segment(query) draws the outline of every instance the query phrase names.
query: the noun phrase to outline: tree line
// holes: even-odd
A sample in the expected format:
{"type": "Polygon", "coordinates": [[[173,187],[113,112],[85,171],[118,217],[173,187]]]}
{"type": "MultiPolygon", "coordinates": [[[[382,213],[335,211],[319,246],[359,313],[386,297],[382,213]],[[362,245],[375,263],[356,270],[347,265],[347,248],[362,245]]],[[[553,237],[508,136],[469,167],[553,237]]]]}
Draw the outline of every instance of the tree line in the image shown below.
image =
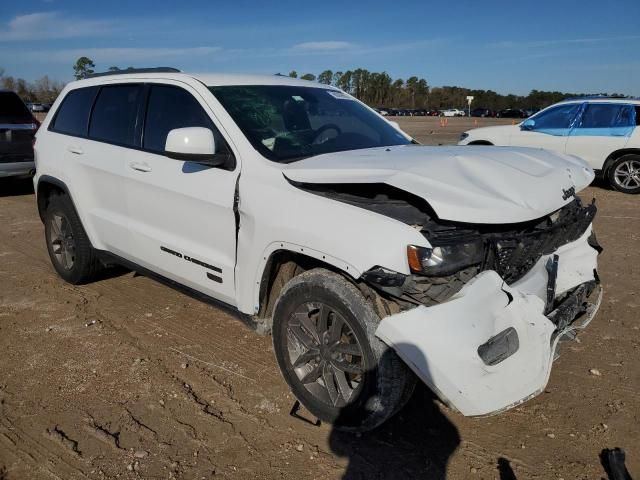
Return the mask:
{"type": "MultiPolygon", "coordinates": [[[[374,72],[361,68],[352,70],[340,71],[324,70],[318,74],[306,73],[299,75],[294,69],[288,76],[335,86],[353,95],[368,105],[375,107],[423,109],[461,108],[467,105],[466,96],[474,96],[473,107],[481,107],[496,110],[508,108],[539,109],[571,97],[585,96],[590,94],[533,90],[527,95],[500,94],[494,91],[452,86],[431,87],[426,79],[413,76],[406,79],[398,78],[394,79],[386,72],[374,72]]],[[[33,82],[4,75],[4,71],[0,67],[0,88],[16,91],[27,102],[52,103],[65,85],[61,82],[50,80],[47,75],[33,82]]],[[[79,58],[73,66],[74,77],[79,80],[93,73],[96,64],[89,58],[84,56],[79,58]]],[[[113,66],[108,71],[118,71],[132,69],[113,66]]],[[[624,96],[616,93],[611,96],[624,96]]]]}
{"type": "Polygon", "coordinates": [[[5,74],[4,70],[0,67],[0,89],[10,90],[15,92],[26,102],[53,103],[64,87],[65,83],[58,81],[52,80],[46,75],[32,82],[30,82],[22,78],[17,78],[5,74]]]}
{"type": "MultiPolygon", "coordinates": [[[[467,104],[466,96],[474,96],[473,107],[481,107],[498,111],[507,108],[540,109],[568,98],[595,95],[606,95],[623,97],[623,94],[594,93],[573,93],[554,91],[531,90],[528,95],[500,94],[494,91],[452,86],[430,87],[425,79],[412,76],[405,80],[401,78],[394,79],[386,72],[372,72],[360,68],[355,70],[339,71],[326,70],[317,75],[306,73],[299,78],[335,86],[353,95],[360,100],[374,107],[425,109],[465,108],[467,104]]],[[[289,72],[290,77],[298,78],[296,70],[289,72]]]]}

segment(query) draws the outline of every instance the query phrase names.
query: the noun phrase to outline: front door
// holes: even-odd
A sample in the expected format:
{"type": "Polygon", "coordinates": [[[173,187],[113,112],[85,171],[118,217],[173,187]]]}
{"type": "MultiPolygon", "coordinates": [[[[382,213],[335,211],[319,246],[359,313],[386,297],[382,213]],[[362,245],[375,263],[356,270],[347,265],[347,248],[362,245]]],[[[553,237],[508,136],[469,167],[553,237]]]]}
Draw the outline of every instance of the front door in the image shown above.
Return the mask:
{"type": "Polygon", "coordinates": [[[234,272],[236,248],[236,223],[234,211],[235,188],[239,170],[227,144],[214,125],[206,105],[197,92],[188,87],[153,84],[147,87],[147,101],[141,150],[132,152],[127,161],[127,199],[135,262],[163,276],[235,306],[234,272]],[[185,127],[209,127],[214,133],[218,153],[228,155],[229,161],[224,168],[213,168],[191,162],[172,159],[164,155],[165,141],[170,130],[185,127]]]}
{"type": "Polygon", "coordinates": [[[568,137],[576,117],[580,110],[582,105],[581,103],[569,103],[550,108],[538,114],[522,123],[519,131],[515,132],[511,137],[511,145],[546,149],[560,153],[564,153],[568,137]]]}

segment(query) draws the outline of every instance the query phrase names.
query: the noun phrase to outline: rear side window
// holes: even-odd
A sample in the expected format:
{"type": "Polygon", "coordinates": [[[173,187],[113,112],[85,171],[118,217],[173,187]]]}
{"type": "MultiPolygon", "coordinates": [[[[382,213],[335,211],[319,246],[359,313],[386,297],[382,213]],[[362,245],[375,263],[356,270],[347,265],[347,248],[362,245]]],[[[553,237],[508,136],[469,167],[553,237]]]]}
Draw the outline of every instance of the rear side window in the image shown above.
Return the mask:
{"type": "Polygon", "coordinates": [[[62,133],[77,136],[86,136],[90,110],[97,91],[97,87],[90,87],[70,91],[65,97],[54,118],[51,130],[62,133]]]}
{"type": "Polygon", "coordinates": [[[216,142],[218,153],[227,153],[226,144],[208,116],[196,99],[188,92],[181,88],[170,86],[156,86],[151,87],[148,103],[143,138],[143,148],[150,151],[160,153],[164,153],[167,136],[170,130],[178,128],[195,127],[204,127],[212,130],[216,142]]]}
{"type": "Polygon", "coordinates": [[[18,95],[12,92],[0,92],[0,123],[33,123],[33,117],[18,95]]]}
{"type": "Polygon", "coordinates": [[[133,84],[102,87],[94,105],[89,126],[89,135],[91,139],[127,146],[135,146],[135,136],[137,111],[142,90],[141,86],[133,84]]]}
{"type": "Polygon", "coordinates": [[[634,107],[632,105],[620,104],[592,103],[587,105],[583,113],[580,128],[611,128],[635,126],[636,122],[634,107]]]}

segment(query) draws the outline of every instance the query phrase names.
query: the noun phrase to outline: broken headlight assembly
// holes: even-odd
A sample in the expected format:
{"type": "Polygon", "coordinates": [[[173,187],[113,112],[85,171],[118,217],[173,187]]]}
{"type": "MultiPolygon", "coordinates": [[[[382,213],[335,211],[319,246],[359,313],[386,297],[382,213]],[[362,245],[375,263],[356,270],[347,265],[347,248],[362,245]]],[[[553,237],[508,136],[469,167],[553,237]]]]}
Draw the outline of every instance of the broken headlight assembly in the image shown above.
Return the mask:
{"type": "Polygon", "coordinates": [[[410,245],[407,248],[407,252],[408,262],[412,273],[430,276],[439,276],[450,275],[464,268],[482,263],[484,258],[484,244],[481,239],[476,241],[438,246],[434,246],[429,248],[410,245]]]}

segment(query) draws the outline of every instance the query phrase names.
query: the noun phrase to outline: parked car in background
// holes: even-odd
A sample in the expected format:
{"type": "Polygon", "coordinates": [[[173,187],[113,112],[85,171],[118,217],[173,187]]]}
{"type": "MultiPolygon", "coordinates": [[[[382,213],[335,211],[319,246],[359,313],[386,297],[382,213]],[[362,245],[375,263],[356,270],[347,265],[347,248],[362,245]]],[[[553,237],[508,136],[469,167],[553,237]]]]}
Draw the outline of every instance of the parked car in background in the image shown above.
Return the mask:
{"type": "Polygon", "coordinates": [[[29,109],[33,112],[44,112],[46,111],[44,106],[42,105],[44,104],[36,103],[30,103],[29,105],[28,103],[29,109]]]}
{"type": "Polygon", "coordinates": [[[569,339],[596,314],[601,293],[596,272],[598,249],[591,227],[597,208],[573,196],[593,180],[593,171],[573,157],[540,150],[474,147],[461,160],[459,147],[422,147],[358,100],[335,87],[287,77],[216,74],[189,75],[165,68],[90,78],[68,84],[37,135],[35,185],[44,238],[53,267],[64,280],[75,285],[93,279],[104,263],[120,263],[152,273],[236,308],[265,332],[272,332],[275,356],[284,378],[302,404],[316,417],[353,431],[373,429],[398,412],[410,397],[418,377],[448,404],[465,415],[482,416],[514,407],[544,390],[559,341],[569,339]]]}
{"type": "Polygon", "coordinates": [[[432,109],[428,111],[427,115],[430,116],[440,116],[441,114],[442,113],[438,110],[436,109],[432,109]]]}
{"type": "Polygon", "coordinates": [[[496,116],[496,112],[492,110],[484,108],[476,108],[471,111],[471,117],[479,117],[483,118],[488,117],[494,117],[496,116]]]}
{"type": "Polygon", "coordinates": [[[448,117],[461,117],[466,115],[464,111],[460,109],[452,108],[444,110],[440,111],[441,116],[448,117]]]}
{"type": "Polygon", "coordinates": [[[501,118],[527,118],[527,116],[526,112],[520,109],[508,108],[510,109],[506,109],[499,111],[496,115],[496,117],[501,118]]]}
{"type": "Polygon", "coordinates": [[[580,157],[615,189],[622,192],[640,194],[640,100],[612,98],[590,98],[564,101],[544,109],[518,125],[487,127],[471,130],[462,134],[460,145],[503,145],[537,147],[574,155],[580,157]]]}
{"type": "Polygon", "coordinates": [[[0,90],[0,177],[19,176],[33,174],[35,170],[33,147],[34,135],[38,129],[39,123],[16,93],[8,90],[0,90]]]}

